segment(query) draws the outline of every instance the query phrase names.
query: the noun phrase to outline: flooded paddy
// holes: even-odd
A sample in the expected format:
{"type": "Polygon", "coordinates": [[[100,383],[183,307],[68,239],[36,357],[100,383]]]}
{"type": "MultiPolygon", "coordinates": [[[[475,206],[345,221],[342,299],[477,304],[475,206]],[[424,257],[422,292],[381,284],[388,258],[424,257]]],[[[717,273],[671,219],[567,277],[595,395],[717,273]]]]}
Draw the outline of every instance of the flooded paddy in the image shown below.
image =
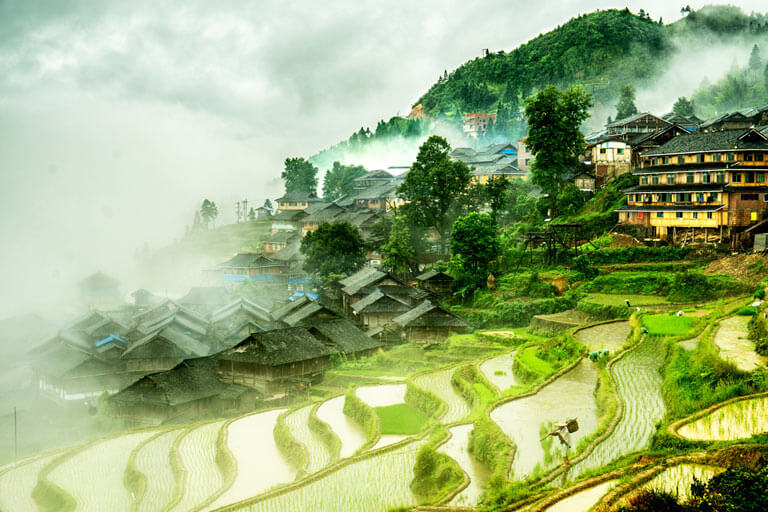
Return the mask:
{"type": "Polygon", "coordinates": [[[656,429],[657,422],[661,420],[666,410],[662,394],[662,384],[663,380],[659,371],[664,362],[665,350],[651,339],[647,339],[637,348],[629,352],[614,364],[611,371],[616,383],[619,398],[624,402],[624,412],[614,432],[594,449],[592,453],[579,463],[573,466],[566,475],[566,479],[574,479],[586,471],[603,466],[625,455],[645,448],[649,443],[656,429]]]}
{"type": "Polygon", "coordinates": [[[38,481],[38,474],[57,454],[33,458],[16,465],[10,465],[6,467],[4,472],[0,474],[0,510],[7,511],[32,512],[38,512],[38,507],[32,496],[32,492],[38,481]]]}
{"type": "Polygon", "coordinates": [[[370,512],[383,512],[392,507],[404,505],[415,504],[418,500],[410,490],[410,483],[413,477],[413,468],[418,450],[426,442],[422,440],[413,442],[388,452],[364,459],[339,469],[313,482],[286,493],[258,503],[241,507],[237,510],[253,512],[318,511],[370,512]]]}
{"type": "Polygon", "coordinates": [[[277,485],[291,482],[295,479],[296,473],[285,460],[274,442],[273,431],[277,418],[285,410],[274,410],[247,416],[231,423],[228,432],[228,446],[237,463],[237,475],[231,487],[223,493],[209,509],[236,502],[260,494],[277,485]]]}
{"type": "Polygon", "coordinates": [[[720,357],[727,361],[733,362],[740,370],[749,372],[754,370],[759,367],[764,367],[766,362],[766,357],[760,355],[755,352],[755,346],[753,342],[748,339],[748,329],[747,325],[751,317],[747,316],[733,316],[721,321],[720,326],[715,334],[714,343],[720,350],[720,357]]]}
{"type": "Polygon", "coordinates": [[[370,450],[374,450],[397,443],[409,437],[405,435],[381,435],[379,440],[370,450]]]}
{"type": "Polygon", "coordinates": [[[514,479],[521,479],[531,474],[538,465],[549,467],[560,464],[563,451],[558,442],[554,447],[555,456],[549,464],[545,464],[545,453],[541,443],[540,427],[550,422],[558,422],[577,417],[580,428],[572,437],[571,446],[575,447],[581,439],[593,433],[597,427],[597,406],[594,395],[598,376],[597,367],[587,359],[583,359],[576,367],[545,387],[535,395],[503,404],[491,412],[491,417],[515,444],[517,448],[512,470],[514,479]]]}
{"type": "Polygon", "coordinates": [[[417,386],[434,393],[447,404],[446,412],[442,419],[442,423],[450,423],[458,421],[467,416],[470,412],[470,408],[466,401],[454,388],[451,381],[455,368],[447,369],[420,375],[413,379],[417,386]]]}
{"type": "Polygon", "coordinates": [[[178,453],[184,476],[181,481],[178,489],[181,499],[171,510],[178,512],[186,511],[196,508],[222,488],[225,482],[216,462],[217,448],[216,443],[219,432],[223,425],[223,420],[203,424],[190,430],[182,437],[178,445],[178,453]]]}
{"type": "Polygon", "coordinates": [[[579,331],[573,336],[579,341],[588,347],[589,351],[602,350],[608,349],[612,354],[618,351],[626,342],[631,331],[631,327],[628,321],[624,321],[598,325],[579,331]]]}
{"type": "Polygon", "coordinates": [[[437,449],[437,451],[445,454],[454,459],[470,478],[470,482],[467,488],[460,492],[450,503],[452,505],[459,505],[474,506],[478,501],[490,477],[488,470],[485,466],[477,462],[469,453],[467,449],[469,436],[473,428],[472,424],[455,426],[449,429],[452,435],[451,439],[437,449]]]}
{"type": "Polygon", "coordinates": [[[292,413],[286,417],[285,423],[293,437],[300,443],[306,447],[309,458],[306,470],[310,474],[315,472],[330,464],[331,460],[331,454],[324,442],[313,432],[309,429],[309,418],[313,403],[292,413]]]}
{"type": "Polygon", "coordinates": [[[650,481],[643,485],[642,489],[668,493],[676,497],[680,501],[687,500],[691,496],[690,489],[692,483],[696,480],[706,482],[723,469],[711,466],[695,464],[680,464],[666,469],[655,477],[650,481]]]}
{"type": "Polygon", "coordinates": [[[514,374],[512,369],[514,352],[504,354],[488,359],[479,365],[479,369],[488,380],[497,387],[500,393],[512,386],[520,384],[520,383],[514,374]]]}
{"type": "Polygon", "coordinates": [[[384,385],[362,386],[356,389],[356,393],[359,398],[371,407],[380,407],[398,404],[405,402],[406,384],[388,384],[384,385]]]}
{"type": "Polygon", "coordinates": [[[77,501],[77,511],[130,511],[132,498],[123,484],[124,473],[130,454],[136,446],[156,433],[151,431],[128,434],[100,441],[69,457],[51,471],[48,476],[48,480],[64,489],[77,501]],[[99,492],[95,492],[94,485],[98,485],[99,492]]]}
{"type": "Polygon", "coordinates": [[[609,491],[618,484],[619,479],[607,481],[579,492],[562,500],[547,508],[544,512],[587,512],[609,491]]]}
{"type": "Polygon", "coordinates": [[[679,435],[690,440],[703,441],[728,441],[748,438],[754,435],[768,432],[768,397],[761,397],[752,399],[737,401],[717,409],[705,416],[683,426],[678,431],[679,435]]]}
{"type": "Polygon", "coordinates": [[[177,437],[183,433],[183,428],[163,433],[155,437],[139,448],[134,458],[136,469],[146,477],[146,484],[145,493],[140,502],[136,504],[136,510],[149,512],[161,509],[170,503],[173,498],[175,486],[175,481],[170,462],[170,454],[171,448],[177,437]]]}
{"type": "Polygon", "coordinates": [[[317,417],[329,425],[336,434],[341,439],[342,445],[340,455],[341,459],[352,455],[367,442],[364,431],[359,424],[347,416],[343,414],[343,409],[345,397],[340,396],[326,401],[317,410],[317,417]]]}

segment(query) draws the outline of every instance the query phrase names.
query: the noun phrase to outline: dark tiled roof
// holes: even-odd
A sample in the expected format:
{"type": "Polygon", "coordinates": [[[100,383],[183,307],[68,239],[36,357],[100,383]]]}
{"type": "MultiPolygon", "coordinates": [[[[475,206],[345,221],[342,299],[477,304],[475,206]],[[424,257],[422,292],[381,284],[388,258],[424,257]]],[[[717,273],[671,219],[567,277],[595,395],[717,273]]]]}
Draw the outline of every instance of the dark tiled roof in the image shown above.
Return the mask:
{"type": "Polygon", "coordinates": [[[276,200],[279,202],[285,202],[289,201],[300,202],[322,202],[323,200],[316,195],[311,193],[298,191],[293,191],[291,192],[287,192],[280,198],[276,200]]]}
{"type": "Polygon", "coordinates": [[[433,270],[430,270],[416,277],[416,280],[421,281],[426,281],[431,280],[437,277],[439,281],[451,281],[451,282],[455,279],[446,273],[433,270]]]}
{"type": "Polygon", "coordinates": [[[362,289],[365,287],[370,286],[387,277],[387,273],[381,271],[372,267],[368,267],[338,282],[342,287],[343,292],[349,295],[355,295],[362,289]]]}
{"type": "Polygon", "coordinates": [[[421,304],[408,312],[393,319],[394,323],[402,327],[446,327],[465,328],[469,325],[463,320],[427,300],[421,304]]]}
{"type": "Polygon", "coordinates": [[[225,288],[216,286],[210,287],[192,287],[188,293],[182,298],[178,300],[178,303],[187,306],[219,306],[225,304],[230,301],[230,296],[225,288]]]}
{"type": "Polygon", "coordinates": [[[410,305],[406,302],[390,295],[385,294],[379,288],[362,299],[352,304],[351,307],[356,313],[404,313],[410,309],[410,305]]]}
{"type": "Polygon", "coordinates": [[[655,117],[661,121],[665,121],[647,112],[641,112],[643,113],[638,113],[632,116],[617,120],[605,126],[608,128],[618,127],[637,121],[641,119],[646,116],[655,117]]]}
{"type": "Polygon", "coordinates": [[[158,357],[181,358],[199,357],[209,355],[211,347],[175,326],[169,326],[133,343],[129,349],[120,357],[124,359],[146,359],[158,357]]]}
{"type": "Polygon", "coordinates": [[[221,353],[219,357],[224,360],[247,362],[268,366],[274,366],[329,356],[330,350],[322,344],[304,328],[288,328],[252,334],[233,348],[221,353]]]}
{"type": "Polygon", "coordinates": [[[309,303],[294,311],[282,318],[282,322],[292,327],[299,325],[318,313],[325,313],[336,317],[337,315],[317,302],[311,300],[309,303]]]}
{"type": "Polygon", "coordinates": [[[261,254],[255,253],[240,253],[225,262],[219,264],[220,267],[235,268],[259,268],[280,266],[280,263],[272,260],[261,254]]]}
{"type": "Polygon", "coordinates": [[[644,154],[646,156],[718,151],[749,150],[768,150],[768,143],[763,135],[754,130],[726,130],[706,133],[696,132],[675,137],[665,144],[644,154]]]}
{"type": "Polygon", "coordinates": [[[331,341],[330,351],[334,353],[339,352],[347,354],[353,354],[359,352],[377,348],[382,345],[364,333],[363,331],[350,321],[346,319],[335,319],[321,321],[313,325],[308,329],[312,333],[318,332],[331,341]]]}
{"type": "Polygon", "coordinates": [[[312,300],[306,296],[303,296],[293,301],[289,302],[274,309],[271,314],[274,319],[280,320],[294,311],[302,307],[312,300]]]}
{"type": "Polygon", "coordinates": [[[271,235],[271,236],[264,241],[267,243],[287,243],[295,238],[300,236],[298,232],[294,231],[281,231],[271,235]]]}

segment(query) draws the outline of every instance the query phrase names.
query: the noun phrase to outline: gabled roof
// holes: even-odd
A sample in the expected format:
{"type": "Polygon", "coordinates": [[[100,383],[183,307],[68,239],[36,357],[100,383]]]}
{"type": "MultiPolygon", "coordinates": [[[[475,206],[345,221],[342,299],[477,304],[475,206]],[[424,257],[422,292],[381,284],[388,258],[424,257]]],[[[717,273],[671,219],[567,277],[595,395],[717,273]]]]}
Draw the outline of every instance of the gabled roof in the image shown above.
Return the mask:
{"type": "Polygon", "coordinates": [[[355,295],[363,288],[374,284],[389,276],[388,274],[372,267],[367,267],[348,277],[339,281],[339,283],[342,287],[343,293],[350,295],[355,295]]]}
{"type": "Polygon", "coordinates": [[[60,343],[56,343],[49,346],[44,350],[36,354],[32,364],[33,367],[47,376],[60,377],[79,366],[92,357],[88,354],[75,348],[68,347],[60,343]]]}
{"type": "Polygon", "coordinates": [[[287,192],[280,198],[276,200],[279,202],[293,201],[296,202],[320,202],[324,201],[315,194],[307,192],[297,191],[290,191],[292,192],[287,192]]]}
{"type": "Polygon", "coordinates": [[[453,277],[443,272],[434,270],[430,270],[423,273],[416,277],[416,280],[421,281],[437,280],[440,281],[453,281],[454,279],[453,277]]]}
{"type": "Polygon", "coordinates": [[[298,309],[283,317],[281,321],[292,327],[299,325],[301,323],[306,321],[318,313],[323,313],[335,317],[339,316],[332,311],[315,301],[311,301],[298,309]]]}
{"type": "Polygon", "coordinates": [[[750,149],[768,150],[768,138],[759,131],[752,129],[727,130],[712,132],[695,132],[675,137],[663,145],[649,151],[642,156],[646,157],[651,156],[720,151],[728,151],[750,149]]]}
{"type": "Polygon", "coordinates": [[[662,123],[668,123],[668,122],[654,115],[647,112],[643,112],[621,119],[617,120],[605,126],[608,128],[618,127],[638,121],[644,117],[649,116],[656,119],[662,123]]]}
{"type": "Polygon", "coordinates": [[[463,320],[449,312],[427,300],[415,308],[408,312],[393,319],[393,322],[401,327],[420,327],[429,326],[466,328],[469,325],[463,320]],[[438,312],[438,315],[433,314],[438,312]]]}
{"type": "Polygon", "coordinates": [[[180,325],[183,329],[190,330],[202,335],[207,333],[209,323],[206,319],[194,311],[177,304],[169,300],[152,309],[146,311],[134,317],[136,322],[135,331],[145,335],[149,334],[169,325],[174,323],[180,325]]]}
{"type": "Polygon", "coordinates": [[[284,248],[277,252],[272,254],[272,259],[282,264],[286,262],[293,262],[291,261],[299,262],[303,261],[305,258],[304,254],[300,252],[301,244],[300,239],[295,239],[288,243],[284,248]]]}
{"type": "Polygon", "coordinates": [[[277,213],[273,215],[271,219],[273,224],[281,222],[291,222],[296,221],[301,218],[307,215],[304,210],[282,210],[277,213]]]}
{"type": "Polygon", "coordinates": [[[281,231],[273,234],[264,241],[267,243],[287,243],[296,238],[299,237],[299,233],[294,231],[281,231]]]}
{"type": "Polygon", "coordinates": [[[362,176],[355,179],[352,181],[358,182],[369,181],[367,180],[375,179],[379,180],[383,179],[385,180],[390,179],[394,179],[393,175],[385,170],[373,170],[368,172],[362,176]]]}
{"type": "Polygon", "coordinates": [[[182,358],[199,357],[209,355],[211,347],[175,326],[168,326],[149,335],[133,343],[129,349],[122,355],[122,359],[146,359],[158,357],[169,358],[182,358]]]}
{"type": "Polygon", "coordinates": [[[243,311],[265,322],[271,322],[272,318],[268,311],[263,307],[251,301],[244,297],[239,297],[239,298],[220,308],[212,312],[211,315],[210,321],[216,323],[224,320],[240,311],[243,311]]]}
{"type": "Polygon", "coordinates": [[[386,294],[381,289],[377,289],[362,299],[351,304],[351,308],[358,313],[380,313],[384,312],[391,313],[404,312],[410,310],[410,305],[406,302],[396,297],[386,294]]]}
{"type": "Polygon", "coordinates": [[[314,324],[309,328],[309,332],[314,335],[321,334],[321,342],[323,337],[330,341],[331,345],[328,347],[332,353],[339,353],[350,354],[373,349],[380,347],[382,345],[364,333],[363,331],[350,321],[346,319],[333,319],[318,322],[314,324]]]}
{"type": "Polygon", "coordinates": [[[182,298],[178,300],[178,303],[185,306],[205,306],[210,307],[225,304],[230,300],[229,293],[225,288],[217,286],[209,287],[192,287],[188,293],[182,298]]]}
{"type": "Polygon", "coordinates": [[[281,264],[259,253],[238,253],[238,254],[226,261],[218,265],[219,267],[230,268],[268,268],[278,266],[281,264]]]}
{"type": "Polygon", "coordinates": [[[280,320],[294,311],[302,307],[312,300],[306,296],[303,296],[295,300],[287,303],[272,310],[271,315],[275,320],[280,320]]]}
{"type": "Polygon", "coordinates": [[[234,347],[219,354],[220,359],[243,362],[248,362],[266,366],[275,366],[324,357],[331,355],[329,349],[317,340],[307,329],[299,327],[268,331],[261,333],[254,333],[234,347]]]}

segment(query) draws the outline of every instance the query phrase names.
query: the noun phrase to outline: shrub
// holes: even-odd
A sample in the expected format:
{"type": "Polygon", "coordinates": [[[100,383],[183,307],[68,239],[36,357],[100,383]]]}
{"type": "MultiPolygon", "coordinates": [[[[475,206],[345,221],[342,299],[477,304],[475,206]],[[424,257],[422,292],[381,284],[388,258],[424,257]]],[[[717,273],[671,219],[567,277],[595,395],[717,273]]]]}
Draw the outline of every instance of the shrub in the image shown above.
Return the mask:
{"type": "Polygon", "coordinates": [[[474,422],[474,427],[469,437],[468,450],[474,457],[478,461],[485,465],[491,471],[493,479],[506,480],[514,456],[515,448],[511,441],[494,421],[486,417],[483,417],[474,422]]]}
{"type": "Polygon", "coordinates": [[[755,292],[753,296],[753,297],[757,299],[762,300],[764,299],[766,295],[765,290],[761,288],[756,291],[755,292]]]}
{"type": "Polygon", "coordinates": [[[418,452],[414,468],[414,478],[411,483],[411,490],[425,502],[433,502],[440,498],[448,492],[460,485],[464,478],[464,472],[452,458],[436,451],[430,445],[424,445],[418,452]]]}
{"type": "Polygon", "coordinates": [[[615,305],[607,305],[590,302],[586,299],[583,299],[577,303],[577,309],[588,316],[591,320],[599,321],[615,319],[624,319],[630,317],[634,310],[624,305],[617,306],[615,305]]]}
{"type": "Polygon", "coordinates": [[[425,390],[408,381],[406,385],[405,401],[429,417],[433,417],[442,410],[443,402],[436,394],[425,390]]]}
{"type": "Polygon", "coordinates": [[[745,306],[747,307],[742,307],[738,310],[737,314],[741,316],[751,316],[756,315],[758,309],[754,306],[745,306]]]}
{"type": "Polygon", "coordinates": [[[353,388],[346,393],[344,402],[343,413],[353,419],[362,427],[367,439],[369,443],[376,439],[379,435],[380,430],[379,423],[379,418],[375,410],[358,397],[353,388]]]}

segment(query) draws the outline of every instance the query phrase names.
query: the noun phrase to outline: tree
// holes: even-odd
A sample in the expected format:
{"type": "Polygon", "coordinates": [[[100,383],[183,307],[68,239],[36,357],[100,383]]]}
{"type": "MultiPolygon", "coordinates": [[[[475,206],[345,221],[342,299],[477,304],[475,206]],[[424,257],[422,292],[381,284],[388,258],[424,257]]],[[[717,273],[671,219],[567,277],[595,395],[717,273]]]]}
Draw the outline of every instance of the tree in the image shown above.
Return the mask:
{"type": "Polygon", "coordinates": [[[468,291],[482,286],[488,276],[490,263],[498,258],[500,246],[494,221],[489,214],[473,212],[466,216],[460,217],[455,221],[451,234],[451,248],[452,254],[451,263],[456,279],[456,287],[460,290],[468,291]]]}
{"type": "Polygon", "coordinates": [[[566,215],[573,215],[584,205],[585,201],[584,195],[574,183],[568,183],[563,188],[557,197],[556,205],[559,213],[566,215]]]}
{"type": "Polygon", "coordinates": [[[763,69],[763,65],[760,50],[758,44],[754,44],[749,57],[748,66],[749,72],[759,76],[759,71],[763,69]]]}
{"type": "Polygon", "coordinates": [[[200,215],[200,211],[196,209],[195,213],[192,227],[192,231],[197,231],[201,229],[202,225],[200,215]]]}
{"type": "Polygon", "coordinates": [[[251,207],[248,213],[248,218],[251,222],[252,221],[256,220],[256,213],[254,209],[252,208],[251,207]]]}
{"type": "Polygon", "coordinates": [[[620,87],[619,96],[619,100],[616,106],[617,111],[616,118],[618,120],[627,118],[638,113],[638,110],[635,104],[636,90],[631,84],[625,84],[620,87]]]}
{"type": "Polygon", "coordinates": [[[437,232],[440,243],[440,251],[444,251],[447,235],[456,216],[458,198],[465,192],[470,180],[470,170],[464,162],[450,160],[448,154],[451,148],[445,138],[432,134],[420,148],[416,159],[397,192],[407,203],[402,208],[410,223],[415,225],[433,229],[437,232]]]}
{"type": "Polygon", "coordinates": [[[673,113],[684,117],[689,118],[695,115],[695,110],[693,102],[685,97],[680,97],[675,103],[673,107],[673,113]]]}
{"type": "Polygon", "coordinates": [[[388,240],[381,249],[381,253],[383,257],[382,266],[396,275],[402,278],[407,278],[418,271],[418,261],[412,232],[405,217],[399,214],[392,223],[388,240]]]}
{"type": "Polygon", "coordinates": [[[322,223],[317,230],[308,232],[302,240],[300,250],[305,256],[304,269],[309,273],[326,277],[335,274],[352,274],[365,264],[365,253],[364,242],[358,228],[347,222],[322,223]]]}
{"type": "Polygon", "coordinates": [[[218,210],[216,204],[212,201],[207,200],[209,199],[204,199],[200,209],[200,217],[202,221],[206,228],[208,228],[208,223],[213,222],[215,228],[215,220],[218,215],[218,210]]]}
{"type": "Polygon", "coordinates": [[[263,207],[271,211],[273,208],[273,206],[271,200],[267,198],[265,201],[263,207]]]}
{"type": "Polygon", "coordinates": [[[502,213],[507,202],[507,192],[510,188],[510,182],[507,178],[507,176],[492,176],[483,187],[485,201],[490,209],[490,216],[496,224],[499,216],[502,213]]]}
{"type": "Polygon", "coordinates": [[[284,171],[280,174],[285,183],[285,187],[286,193],[298,192],[312,195],[316,195],[317,191],[318,180],[317,175],[319,170],[313,164],[304,158],[297,157],[295,158],[286,158],[284,171]]]}
{"type": "Polygon", "coordinates": [[[339,161],[335,161],[331,169],[326,172],[323,184],[323,198],[327,201],[333,201],[352,192],[354,185],[354,180],[366,174],[366,169],[358,165],[342,165],[339,161]]]}
{"type": "Polygon", "coordinates": [[[592,104],[591,97],[578,86],[572,86],[562,92],[553,86],[548,86],[526,100],[525,112],[528,119],[529,133],[526,143],[535,158],[531,167],[531,182],[539,187],[548,196],[546,200],[550,208],[554,208],[557,197],[573,171],[579,166],[579,157],[585,150],[584,136],[579,127],[589,116],[588,109],[592,104]]]}

